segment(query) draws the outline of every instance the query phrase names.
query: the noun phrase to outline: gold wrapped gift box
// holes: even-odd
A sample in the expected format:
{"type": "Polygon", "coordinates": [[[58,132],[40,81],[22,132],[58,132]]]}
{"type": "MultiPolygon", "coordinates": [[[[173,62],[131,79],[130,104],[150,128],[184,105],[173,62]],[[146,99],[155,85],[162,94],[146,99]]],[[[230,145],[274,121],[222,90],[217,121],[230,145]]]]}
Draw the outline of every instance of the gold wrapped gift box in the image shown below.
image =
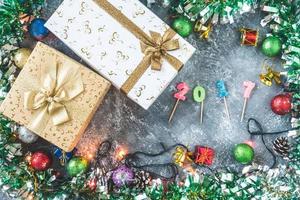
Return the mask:
{"type": "Polygon", "coordinates": [[[110,87],[110,83],[106,80],[94,72],[77,62],[56,50],[40,42],[36,46],[24,67],[17,78],[6,98],[1,105],[1,111],[4,115],[29,129],[38,135],[67,152],[72,150],[75,147],[110,87]]]}

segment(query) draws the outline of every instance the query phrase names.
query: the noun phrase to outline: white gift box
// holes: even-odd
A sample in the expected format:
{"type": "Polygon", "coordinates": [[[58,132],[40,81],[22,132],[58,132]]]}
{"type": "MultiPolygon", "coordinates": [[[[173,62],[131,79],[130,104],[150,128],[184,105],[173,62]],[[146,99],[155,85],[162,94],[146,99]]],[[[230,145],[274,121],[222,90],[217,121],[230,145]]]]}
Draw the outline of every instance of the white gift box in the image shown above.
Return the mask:
{"type": "MultiPolygon", "coordinates": [[[[59,7],[46,23],[46,27],[59,38],[98,72],[107,79],[111,81],[119,90],[144,57],[140,45],[140,40],[107,12],[93,0],[65,0],[59,7]]],[[[152,70],[150,66],[134,85],[127,95],[131,99],[147,110],[155,100],[164,90],[179,72],[168,62],[163,58],[161,71],[152,70]]],[[[108,0],[108,2],[123,13],[130,20],[139,27],[148,35],[152,30],[163,35],[165,31],[170,27],[160,19],[141,3],[137,0],[108,0]]],[[[192,55],[196,49],[177,34],[172,39],[178,39],[180,48],[173,51],[168,51],[169,54],[177,58],[184,64],[192,55]]]]}

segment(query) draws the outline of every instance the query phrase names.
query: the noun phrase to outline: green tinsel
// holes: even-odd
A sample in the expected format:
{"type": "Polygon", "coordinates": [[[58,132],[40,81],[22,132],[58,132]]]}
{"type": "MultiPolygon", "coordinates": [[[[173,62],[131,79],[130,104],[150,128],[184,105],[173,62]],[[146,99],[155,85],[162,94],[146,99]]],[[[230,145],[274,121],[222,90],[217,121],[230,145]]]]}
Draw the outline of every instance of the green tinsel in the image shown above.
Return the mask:
{"type": "Polygon", "coordinates": [[[10,48],[1,48],[0,51],[0,102],[4,99],[10,88],[11,84],[14,80],[14,74],[16,70],[16,68],[13,64],[12,60],[11,59],[14,48],[12,47],[8,47],[10,48]]]}
{"type": "Polygon", "coordinates": [[[298,0],[262,0],[262,10],[269,13],[261,22],[262,25],[269,24],[272,30],[272,34],[275,35],[281,39],[283,43],[283,49],[282,58],[284,61],[283,67],[288,70],[286,74],[288,86],[287,90],[293,93],[293,112],[299,112],[300,100],[300,1],[298,0]]]}
{"type": "Polygon", "coordinates": [[[27,25],[20,22],[20,15],[25,15],[22,17],[29,16],[39,16],[41,8],[42,3],[43,4],[45,0],[23,0],[25,1],[17,0],[2,0],[4,1],[0,1],[0,47],[6,44],[14,44],[20,42],[24,39],[24,27],[27,25]]]}
{"type": "Polygon", "coordinates": [[[179,4],[174,4],[173,9],[178,13],[184,15],[193,21],[199,18],[204,25],[208,20],[212,18],[212,22],[213,24],[217,23],[220,19],[221,23],[233,23],[235,15],[244,13],[249,11],[257,6],[257,0],[232,0],[228,1],[220,0],[179,0],[179,4]]]}
{"type": "Polygon", "coordinates": [[[157,181],[153,181],[152,184],[153,184],[152,187],[149,187],[145,189],[145,191],[148,197],[152,200],[159,200],[163,198],[164,193],[164,189],[162,183],[161,185],[161,180],[155,180],[157,181]]]}

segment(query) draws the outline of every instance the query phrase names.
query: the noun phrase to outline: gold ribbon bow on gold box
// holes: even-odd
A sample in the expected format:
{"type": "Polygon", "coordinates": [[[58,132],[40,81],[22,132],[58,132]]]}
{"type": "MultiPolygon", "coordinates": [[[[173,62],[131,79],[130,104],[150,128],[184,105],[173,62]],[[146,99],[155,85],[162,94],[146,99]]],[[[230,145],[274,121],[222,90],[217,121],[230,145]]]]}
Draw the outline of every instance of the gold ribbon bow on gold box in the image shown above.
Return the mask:
{"type": "Polygon", "coordinates": [[[36,132],[40,132],[44,130],[50,119],[54,125],[59,125],[71,120],[67,110],[65,103],[73,99],[84,91],[84,88],[79,69],[79,66],[75,66],[70,62],[66,60],[61,61],[54,55],[49,55],[44,62],[44,65],[40,67],[40,83],[38,91],[28,91],[24,93],[24,106],[26,109],[34,111],[34,116],[32,121],[30,122],[29,127],[32,130],[36,132]]]}
{"type": "Polygon", "coordinates": [[[163,59],[167,60],[178,72],[183,64],[182,62],[175,57],[169,54],[168,51],[179,49],[179,43],[178,39],[172,39],[177,34],[171,29],[166,30],[162,37],[158,32],[150,31],[150,36],[145,33],[142,29],[135,24],[129,19],[120,11],[112,5],[109,1],[105,0],[94,0],[94,2],[107,12],[110,15],[140,40],[141,50],[145,56],[122,86],[121,89],[124,93],[128,94],[140,78],[145,72],[150,65],[152,70],[161,70],[163,59]]]}

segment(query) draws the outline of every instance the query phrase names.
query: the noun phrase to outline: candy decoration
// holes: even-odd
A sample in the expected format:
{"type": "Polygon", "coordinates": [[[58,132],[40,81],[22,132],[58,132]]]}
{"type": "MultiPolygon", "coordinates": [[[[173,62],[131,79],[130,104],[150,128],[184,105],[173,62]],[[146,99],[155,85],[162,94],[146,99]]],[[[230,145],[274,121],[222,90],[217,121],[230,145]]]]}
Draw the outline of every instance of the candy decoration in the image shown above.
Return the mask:
{"type": "Polygon", "coordinates": [[[112,179],[114,184],[118,187],[121,187],[129,184],[133,182],[134,180],[134,172],[129,168],[124,165],[123,165],[114,170],[114,171],[112,175],[112,179]]]}
{"type": "Polygon", "coordinates": [[[12,59],[14,63],[18,68],[22,69],[23,67],[26,63],[32,51],[30,50],[32,49],[26,48],[20,48],[16,50],[13,55],[12,59]]]}
{"type": "Polygon", "coordinates": [[[250,81],[244,81],[243,85],[244,87],[244,91],[243,98],[244,96],[244,101],[241,117],[241,122],[243,121],[246,108],[248,99],[249,99],[252,91],[255,87],[255,83],[250,81]]]}
{"type": "Polygon", "coordinates": [[[76,176],[81,174],[85,172],[87,170],[88,166],[88,160],[82,157],[74,157],[68,162],[67,167],[67,171],[68,175],[72,176],[76,176]]]}
{"type": "Polygon", "coordinates": [[[237,144],[234,148],[233,153],[234,159],[240,163],[244,164],[248,164],[249,163],[253,160],[254,156],[254,152],[253,148],[250,145],[243,143],[239,144],[237,144]]]}
{"type": "Polygon", "coordinates": [[[200,116],[200,122],[202,125],[203,121],[203,115],[204,105],[204,101],[206,96],[205,89],[203,87],[199,86],[198,86],[194,88],[193,93],[193,97],[194,101],[198,102],[196,103],[201,103],[200,116]]]}
{"type": "Polygon", "coordinates": [[[34,133],[25,127],[24,126],[20,126],[18,129],[18,138],[23,142],[27,144],[29,144],[33,143],[37,141],[39,137],[34,133]]]}
{"type": "Polygon", "coordinates": [[[257,46],[257,44],[259,36],[259,32],[258,30],[246,28],[242,28],[241,30],[240,28],[241,36],[241,45],[256,46],[257,46]]]}
{"type": "Polygon", "coordinates": [[[29,30],[30,36],[39,41],[40,41],[46,37],[49,33],[49,30],[43,25],[47,22],[44,19],[40,18],[36,18],[30,23],[29,30]]]}
{"type": "Polygon", "coordinates": [[[265,38],[262,44],[262,53],[267,56],[269,57],[273,57],[277,55],[281,52],[282,48],[282,43],[280,39],[278,37],[274,36],[270,36],[266,38],[265,38]]]}
{"type": "Polygon", "coordinates": [[[172,27],[177,33],[183,37],[188,37],[191,33],[193,29],[193,26],[191,21],[184,17],[180,17],[178,18],[177,18],[173,21],[172,26],[172,27]]]}
{"type": "Polygon", "coordinates": [[[170,123],[174,115],[178,105],[179,101],[184,101],[186,100],[186,96],[185,96],[189,90],[189,86],[184,82],[178,83],[176,87],[179,91],[174,94],[174,98],[176,98],[177,99],[175,104],[173,108],[169,117],[169,123],[170,123]]]}
{"type": "Polygon", "coordinates": [[[214,151],[212,148],[201,146],[196,146],[195,148],[194,157],[194,161],[196,164],[203,165],[211,165],[213,161],[215,152],[214,151]]]}
{"type": "Polygon", "coordinates": [[[227,103],[226,98],[229,94],[226,88],[225,83],[223,80],[218,80],[216,83],[217,93],[218,91],[218,97],[223,98],[225,106],[225,109],[228,119],[230,119],[230,116],[228,107],[227,103]]]}
{"type": "Polygon", "coordinates": [[[291,111],[292,106],[291,97],[289,94],[280,94],[276,96],[271,100],[271,108],[274,113],[278,115],[284,115],[290,113],[291,111]]]}
{"type": "Polygon", "coordinates": [[[61,165],[64,166],[67,162],[68,161],[72,158],[72,156],[76,153],[77,149],[75,148],[70,152],[66,152],[61,149],[57,147],[56,147],[54,151],[55,158],[56,156],[59,160],[61,165]]]}
{"type": "Polygon", "coordinates": [[[47,170],[50,166],[52,162],[52,161],[49,155],[42,151],[37,151],[31,155],[30,162],[30,166],[36,170],[38,171],[42,171],[47,170]]]}

